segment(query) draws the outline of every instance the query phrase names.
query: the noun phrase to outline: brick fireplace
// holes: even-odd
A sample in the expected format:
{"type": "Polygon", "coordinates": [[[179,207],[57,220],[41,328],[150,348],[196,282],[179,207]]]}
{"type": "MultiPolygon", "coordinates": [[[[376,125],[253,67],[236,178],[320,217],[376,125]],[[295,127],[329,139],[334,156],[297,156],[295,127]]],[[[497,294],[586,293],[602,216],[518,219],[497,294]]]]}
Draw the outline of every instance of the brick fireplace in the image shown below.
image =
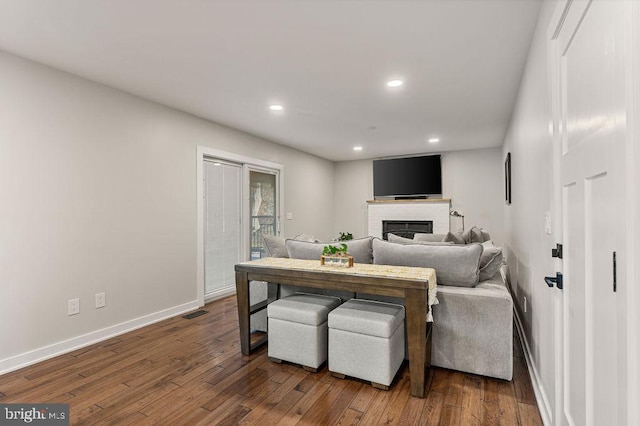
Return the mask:
{"type": "Polygon", "coordinates": [[[398,224],[400,228],[395,231],[387,229],[388,232],[403,236],[404,232],[410,239],[414,232],[429,232],[429,226],[431,229],[430,233],[445,234],[449,231],[449,215],[451,199],[427,199],[425,200],[382,200],[368,201],[368,234],[375,237],[383,238],[383,222],[398,224]],[[425,226],[424,222],[432,222],[425,226]],[[417,224],[419,229],[414,229],[417,224]]]}

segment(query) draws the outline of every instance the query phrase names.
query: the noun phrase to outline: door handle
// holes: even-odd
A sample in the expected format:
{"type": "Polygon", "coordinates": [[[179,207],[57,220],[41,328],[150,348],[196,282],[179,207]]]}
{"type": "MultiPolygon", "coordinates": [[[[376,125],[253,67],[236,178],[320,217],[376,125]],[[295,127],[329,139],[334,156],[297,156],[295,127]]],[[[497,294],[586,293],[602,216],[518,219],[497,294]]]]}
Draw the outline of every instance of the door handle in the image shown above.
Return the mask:
{"type": "Polygon", "coordinates": [[[558,289],[563,289],[563,274],[559,272],[557,272],[555,277],[545,277],[544,280],[546,284],[550,287],[554,287],[554,283],[556,285],[558,289]]]}

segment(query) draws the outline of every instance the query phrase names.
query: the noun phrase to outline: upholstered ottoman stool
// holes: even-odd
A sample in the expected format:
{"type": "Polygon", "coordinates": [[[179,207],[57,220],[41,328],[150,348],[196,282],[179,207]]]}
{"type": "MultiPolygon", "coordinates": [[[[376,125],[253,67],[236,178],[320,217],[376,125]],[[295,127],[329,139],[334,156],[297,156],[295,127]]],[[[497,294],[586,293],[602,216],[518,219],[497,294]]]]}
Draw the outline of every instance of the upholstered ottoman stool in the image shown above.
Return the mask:
{"type": "Polygon", "coordinates": [[[333,375],[339,377],[350,376],[372,382],[372,386],[387,390],[404,359],[405,345],[404,321],[405,315],[404,306],[361,299],[351,299],[328,314],[329,340],[329,355],[328,366],[333,375]]]}
{"type": "Polygon", "coordinates": [[[341,299],[337,297],[311,294],[297,293],[270,303],[267,308],[268,326],[268,355],[271,360],[276,362],[287,361],[301,365],[307,370],[315,372],[327,359],[327,318],[330,311],[340,305],[341,299]]]}

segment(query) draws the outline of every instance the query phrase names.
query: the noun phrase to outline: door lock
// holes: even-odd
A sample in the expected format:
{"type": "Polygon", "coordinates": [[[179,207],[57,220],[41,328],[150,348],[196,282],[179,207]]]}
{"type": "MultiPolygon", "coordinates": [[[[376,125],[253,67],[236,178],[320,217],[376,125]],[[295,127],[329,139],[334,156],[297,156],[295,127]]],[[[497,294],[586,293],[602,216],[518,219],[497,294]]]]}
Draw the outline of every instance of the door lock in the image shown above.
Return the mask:
{"type": "Polygon", "coordinates": [[[557,243],[556,248],[552,249],[552,257],[556,257],[560,259],[564,258],[563,257],[563,246],[562,244],[558,244],[557,243]]]}

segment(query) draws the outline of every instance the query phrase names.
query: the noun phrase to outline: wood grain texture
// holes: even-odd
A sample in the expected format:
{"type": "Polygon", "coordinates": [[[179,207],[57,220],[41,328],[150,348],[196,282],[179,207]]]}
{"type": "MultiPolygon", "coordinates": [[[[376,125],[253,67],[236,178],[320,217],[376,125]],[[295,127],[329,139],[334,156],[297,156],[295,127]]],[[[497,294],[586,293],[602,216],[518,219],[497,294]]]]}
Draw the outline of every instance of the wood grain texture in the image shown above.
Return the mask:
{"type": "Polygon", "coordinates": [[[285,425],[328,424],[353,425],[387,424],[408,425],[442,424],[459,425],[542,425],[525,363],[520,351],[514,351],[514,380],[510,382],[438,368],[431,368],[425,400],[410,396],[410,370],[404,366],[389,391],[374,389],[367,381],[334,378],[326,368],[315,374],[288,363],[277,364],[268,359],[266,347],[262,347],[249,356],[242,356],[240,349],[236,297],[229,297],[206,305],[209,313],[191,320],[175,317],[112,339],[0,376],[0,401],[4,403],[33,402],[66,403],[70,405],[71,424],[154,425],[158,424],[285,425]]]}

